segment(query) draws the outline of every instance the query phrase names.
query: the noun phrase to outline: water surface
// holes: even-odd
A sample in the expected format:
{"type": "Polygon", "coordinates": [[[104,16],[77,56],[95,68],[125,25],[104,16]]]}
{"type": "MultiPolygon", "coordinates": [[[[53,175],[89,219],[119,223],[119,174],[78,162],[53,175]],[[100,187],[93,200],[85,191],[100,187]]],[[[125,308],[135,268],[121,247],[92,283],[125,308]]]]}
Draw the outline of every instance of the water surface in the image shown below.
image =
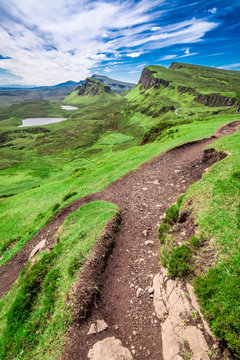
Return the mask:
{"type": "Polygon", "coordinates": [[[78,107],[66,105],[62,105],[61,108],[65,110],[75,110],[80,109],[78,107]]]}
{"type": "Polygon", "coordinates": [[[18,126],[19,127],[30,126],[34,126],[45,125],[60,122],[66,120],[66,118],[27,118],[22,120],[22,125],[18,126]]]}

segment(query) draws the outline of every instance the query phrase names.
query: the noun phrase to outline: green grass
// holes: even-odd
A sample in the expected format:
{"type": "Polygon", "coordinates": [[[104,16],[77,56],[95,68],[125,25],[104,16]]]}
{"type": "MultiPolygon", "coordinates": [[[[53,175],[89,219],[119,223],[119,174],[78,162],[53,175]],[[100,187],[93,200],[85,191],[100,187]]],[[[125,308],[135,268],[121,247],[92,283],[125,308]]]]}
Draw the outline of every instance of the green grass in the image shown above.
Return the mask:
{"type": "Polygon", "coordinates": [[[88,105],[94,103],[103,103],[111,101],[119,96],[110,89],[110,88],[94,78],[87,78],[84,83],[77,87],[77,89],[75,90],[64,99],[65,104],[76,105],[88,105]]]}
{"type": "Polygon", "coordinates": [[[2,263],[7,261],[22,248],[27,241],[53,216],[55,204],[60,204],[60,208],[76,198],[102,189],[115,180],[132,170],[145,161],[176,145],[198,138],[211,135],[216,129],[227,121],[236,118],[231,115],[224,117],[217,116],[214,120],[181,125],[175,127],[178,131],[175,137],[166,135],[164,141],[147,144],[143,147],[135,146],[129,147],[133,142],[128,143],[128,148],[122,150],[117,146],[96,144],[84,151],[74,150],[42,156],[30,155],[28,161],[1,171],[0,179],[2,196],[9,195],[14,196],[1,198],[0,221],[4,224],[1,229],[0,241],[1,247],[2,263]],[[62,198],[71,191],[78,193],[63,203],[62,198]]]}
{"type": "Polygon", "coordinates": [[[193,88],[201,93],[219,93],[226,96],[235,97],[240,101],[240,84],[239,86],[240,75],[239,71],[234,71],[218,69],[207,67],[189,64],[179,63],[175,63],[168,69],[161,66],[156,65],[152,65],[148,67],[151,71],[155,71],[154,77],[161,78],[170,82],[172,86],[179,86],[183,85],[187,87],[193,88]]]}
{"type": "Polygon", "coordinates": [[[36,263],[29,263],[12,289],[0,302],[1,315],[0,320],[1,337],[0,342],[0,359],[30,359],[58,359],[62,352],[65,335],[72,320],[71,312],[72,296],[71,285],[76,282],[83,264],[91,255],[92,246],[99,239],[108,220],[115,215],[118,210],[117,206],[103,201],[88,204],[71,214],[65,221],[58,231],[58,243],[53,251],[40,254],[36,263]]]}
{"type": "MultiPolygon", "coordinates": [[[[240,358],[240,315],[239,311],[240,295],[239,277],[240,273],[240,245],[239,240],[240,218],[239,214],[240,192],[240,149],[239,145],[240,137],[240,130],[236,134],[220,139],[214,142],[214,146],[217,150],[225,151],[230,155],[220,162],[215,164],[205,173],[200,181],[192,185],[185,195],[180,211],[186,211],[187,204],[191,201],[191,209],[195,209],[193,215],[198,226],[198,234],[204,234],[204,239],[210,239],[211,246],[215,248],[217,259],[212,268],[207,271],[203,268],[200,275],[195,276],[194,286],[196,294],[199,298],[203,313],[210,325],[215,335],[226,342],[229,348],[237,358],[240,358]]],[[[164,233],[164,238],[168,245],[163,245],[161,257],[163,261],[163,265],[167,267],[170,274],[177,275],[178,264],[175,252],[179,251],[179,247],[175,247],[175,241],[171,234],[169,227],[164,233]],[[173,252],[174,257],[171,269],[169,263],[173,252]]],[[[185,245],[192,248],[192,251],[198,252],[199,257],[202,253],[201,246],[203,239],[201,236],[193,236],[185,245]]]]}
{"type": "MultiPolygon", "coordinates": [[[[0,156],[0,221],[1,225],[0,242],[0,263],[3,264],[11,259],[39,229],[43,227],[59,210],[77,198],[100,190],[146,161],[175,146],[193,140],[211,136],[217,128],[230,121],[239,119],[235,108],[209,108],[193,101],[195,95],[188,93],[181,93],[176,89],[164,88],[143,90],[139,85],[124,97],[104,98],[105,94],[97,101],[88,94],[83,100],[78,110],[71,112],[61,110],[60,103],[42,102],[26,102],[3,109],[0,115],[0,137],[1,141],[0,156]],[[55,116],[69,118],[64,122],[33,128],[17,128],[23,117],[40,117],[55,116]],[[175,114],[174,109],[179,109],[179,115],[175,114]]],[[[94,234],[110,215],[108,206],[115,212],[115,206],[101,204],[101,210],[98,205],[91,204],[75,213],[67,220],[59,234],[60,242],[52,252],[40,256],[41,260],[33,266],[29,265],[0,304],[1,313],[0,328],[5,329],[2,338],[2,350],[5,355],[17,359],[53,359],[61,353],[62,341],[71,317],[71,312],[66,303],[66,294],[76,280],[78,271],[96,238],[94,234]],[[31,301],[25,296],[30,292],[31,301]],[[23,318],[18,317],[19,312],[23,313],[23,318]],[[40,312],[45,315],[38,320],[40,312]],[[48,316],[51,322],[45,321],[48,316]],[[11,340],[8,346],[7,337],[11,340]]],[[[214,237],[220,261],[225,261],[224,265],[229,273],[233,275],[233,285],[236,273],[239,252],[235,226],[239,232],[240,222],[239,194],[235,188],[239,182],[239,134],[217,142],[217,146],[225,148],[233,155],[215,166],[205,175],[200,183],[191,189],[198,220],[202,231],[214,237]],[[230,166],[223,171],[220,167],[213,177],[205,178],[213,174],[215,167],[229,162],[230,166]]],[[[191,269],[178,268],[184,256],[184,264],[192,264],[188,252],[181,249],[170,251],[175,244],[172,235],[168,234],[181,209],[180,202],[168,211],[161,234],[164,244],[162,257],[172,276],[188,274],[191,269]]],[[[182,81],[188,78],[193,84],[198,84],[198,78],[186,74],[191,70],[175,69],[174,73],[176,84],[185,85],[182,81]]],[[[193,256],[200,248],[200,238],[187,242],[193,256]]],[[[215,73],[209,89],[223,90],[223,85],[215,73]]],[[[221,327],[220,323],[213,324],[211,313],[216,314],[212,309],[204,309],[213,328],[221,327]]],[[[203,307],[208,305],[207,297],[201,293],[203,286],[199,284],[198,289],[203,307]]],[[[227,283],[222,272],[218,283],[228,292],[227,283]]],[[[218,293],[211,292],[215,303],[225,295],[223,291],[218,293]]],[[[231,93],[230,85],[231,79],[226,72],[226,92],[231,93]]],[[[207,77],[199,81],[199,89],[204,92],[207,77]]],[[[234,80],[232,92],[238,92],[239,83],[234,80]]],[[[159,68],[156,76],[169,73],[159,68]]],[[[226,339],[231,332],[224,330],[226,335],[220,335],[226,339]]],[[[229,344],[233,350],[235,338],[229,344]]],[[[228,317],[228,324],[235,310],[228,317]]],[[[232,305],[231,295],[228,303],[232,305]]],[[[204,285],[204,279],[198,283],[204,285]]],[[[233,301],[233,310],[237,303],[233,301]]],[[[222,312],[222,319],[226,313],[222,312]]]]}

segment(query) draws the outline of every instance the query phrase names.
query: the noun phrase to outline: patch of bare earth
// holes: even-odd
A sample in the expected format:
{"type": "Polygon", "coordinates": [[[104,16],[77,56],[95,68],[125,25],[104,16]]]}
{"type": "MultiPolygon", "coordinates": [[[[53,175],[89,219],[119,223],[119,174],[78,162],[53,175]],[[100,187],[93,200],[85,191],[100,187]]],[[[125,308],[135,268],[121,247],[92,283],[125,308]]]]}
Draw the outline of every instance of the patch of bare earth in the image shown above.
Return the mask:
{"type": "MultiPolygon", "coordinates": [[[[118,205],[121,211],[122,223],[115,237],[113,250],[109,257],[105,271],[101,273],[100,295],[88,317],[77,316],[70,330],[68,343],[66,344],[63,359],[79,360],[92,359],[105,360],[116,359],[148,359],[155,360],[165,358],[173,345],[167,343],[164,334],[164,323],[157,314],[154,305],[154,297],[161,285],[161,281],[153,290],[153,280],[160,271],[158,255],[159,251],[159,243],[157,239],[157,230],[160,224],[160,220],[168,206],[176,201],[181,194],[185,192],[192,183],[199,180],[209,164],[202,161],[204,147],[214,141],[217,137],[212,137],[180,146],[157,157],[141,165],[137,171],[131,172],[108,186],[104,190],[75,201],[55,216],[49,224],[37,234],[17,256],[17,262],[14,257],[11,262],[5,266],[2,271],[5,280],[3,288],[3,293],[7,291],[27,261],[32,250],[41,240],[46,239],[46,247],[53,246],[57,229],[63,221],[70,213],[86,203],[96,200],[103,200],[112,202],[118,205]],[[97,320],[103,320],[107,325],[106,329],[93,335],[87,335],[91,326],[97,328],[97,320]],[[13,276],[11,263],[16,272],[13,276]],[[94,348],[99,354],[94,354],[94,348]]],[[[185,358],[200,359],[200,354],[196,354],[198,347],[189,340],[185,343],[177,337],[178,351],[167,358],[172,360],[185,358]]],[[[218,131],[217,136],[224,136],[234,132],[239,126],[239,122],[234,122],[218,131]]],[[[77,301],[75,311],[80,314],[82,285],[78,285],[75,291],[77,301]]],[[[202,343],[213,346],[205,332],[206,329],[199,326],[202,343]]],[[[171,313],[178,302],[178,295],[172,303],[166,304],[167,314],[171,313]]],[[[208,349],[204,348],[204,358],[208,358],[208,349]]],[[[185,334],[191,333],[191,328],[186,328],[185,334]]],[[[191,323],[193,334],[196,327],[191,323]]]]}

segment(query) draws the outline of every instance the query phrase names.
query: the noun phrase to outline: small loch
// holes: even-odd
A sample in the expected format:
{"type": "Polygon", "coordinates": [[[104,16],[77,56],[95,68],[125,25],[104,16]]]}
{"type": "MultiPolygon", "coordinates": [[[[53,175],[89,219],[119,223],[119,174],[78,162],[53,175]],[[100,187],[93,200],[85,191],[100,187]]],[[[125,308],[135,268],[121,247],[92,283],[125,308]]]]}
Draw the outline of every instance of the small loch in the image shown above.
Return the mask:
{"type": "Polygon", "coordinates": [[[17,127],[32,126],[38,126],[50,124],[60,122],[66,120],[66,118],[27,118],[22,120],[22,125],[21,125],[17,127]]]}
{"type": "Polygon", "coordinates": [[[66,105],[62,105],[61,108],[64,110],[71,110],[69,111],[80,109],[78,107],[66,105]]]}

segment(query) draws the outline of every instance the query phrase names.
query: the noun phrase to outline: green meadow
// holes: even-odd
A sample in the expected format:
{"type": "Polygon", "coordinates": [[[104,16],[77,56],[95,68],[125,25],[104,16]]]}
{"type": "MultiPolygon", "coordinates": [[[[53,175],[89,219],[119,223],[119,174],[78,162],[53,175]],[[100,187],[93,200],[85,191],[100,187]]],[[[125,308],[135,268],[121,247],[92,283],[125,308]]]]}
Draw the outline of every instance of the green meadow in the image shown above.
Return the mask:
{"type": "MultiPolygon", "coordinates": [[[[28,101],[2,108],[0,115],[0,265],[8,262],[58,211],[77,198],[100,190],[130,171],[137,171],[139,165],[173,147],[189,141],[211,136],[220,126],[240,118],[236,113],[236,107],[209,107],[196,103],[192,93],[180,93],[177,89],[161,87],[145,90],[139,85],[125,95],[107,96],[104,92],[95,102],[90,93],[80,99],[76,98],[76,92],[69,95],[64,102],[80,107],[73,111],[62,110],[60,101],[28,101]],[[64,117],[68,120],[49,125],[30,127],[18,127],[26,117],[64,117]]],[[[56,359],[60,356],[67,328],[71,321],[71,288],[79,275],[83,262],[90,256],[93,244],[99,238],[106,223],[118,210],[115,205],[103,202],[96,202],[85,206],[69,216],[59,230],[59,243],[52,251],[39,254],[37,262],[28,264],[8,294],[3,297],[0,303],[1,355],[3,359],[56,359]]],[[[229,331],[231,319],[237,318],[237,302],[240,294],[236,281],[240,266],[238,237],[239,231],[239,132],[214,143],[217,149],[227,151],[230,155],[208,171],[199,183],[192,185],[181,206],[185,206],[187,199],[193,199],[194,214],[200,230],[212,241],[218,255],[217,262],[207,275],[199,274],[195,281],[195,288],[205,315],[217,336],[227,342],[230,348],[237,356],[239,352],[236,337],[239,330],[236,320],[229,331]]],[[[239,85],[231,72],[219,71],[213,74],[210,70],[189,68],[170,71],[161,67],[149,67],[155,71],[154,75],[170,80],[174,77],[174,84],[195,87],[204,92],[210,80],[211,86],[208,91],[239,95],[239,85]],[[197,81],[201,74],[202,80],[197,81]]]]}

